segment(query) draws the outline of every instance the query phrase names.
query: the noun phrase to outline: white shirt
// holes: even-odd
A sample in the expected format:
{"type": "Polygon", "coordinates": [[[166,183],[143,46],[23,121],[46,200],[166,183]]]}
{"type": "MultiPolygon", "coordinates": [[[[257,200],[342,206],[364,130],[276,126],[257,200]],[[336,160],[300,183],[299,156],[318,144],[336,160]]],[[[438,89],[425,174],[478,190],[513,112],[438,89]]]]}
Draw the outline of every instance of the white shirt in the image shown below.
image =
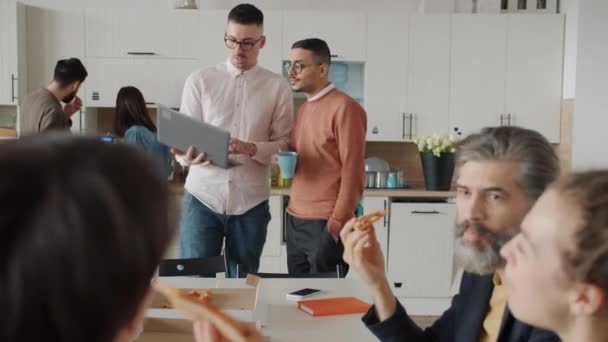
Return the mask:
{"type": "Polygon", "coordinates": [[[284,78],[262,67],[256,66],[246,71],[240,71],[228,61],[192,73],[185,82],[180,111],[205,122],[222,128],[230,132],[231,137],[256,144],[257,152],[253,157],[240,155],[230,157],[243,164],[226,170],[213,165],[205,166],[197,165],[191,166],[186,180],[185,189],[212,210],[220,214],[241,215],[269,198],[270,192],[270,165],[272,157],[277,151],[288,149],[293,120],[293,99],[291,89],[284,78]]]}
{"type": "Polygon", "coordinates": [[[335,84],[331,83],[329,85],[325,87],[325,88],[315,95],[311,97],[311,96],[306,97],[308,102],[317,100],[321,98],[335,88],[335,84]]]}

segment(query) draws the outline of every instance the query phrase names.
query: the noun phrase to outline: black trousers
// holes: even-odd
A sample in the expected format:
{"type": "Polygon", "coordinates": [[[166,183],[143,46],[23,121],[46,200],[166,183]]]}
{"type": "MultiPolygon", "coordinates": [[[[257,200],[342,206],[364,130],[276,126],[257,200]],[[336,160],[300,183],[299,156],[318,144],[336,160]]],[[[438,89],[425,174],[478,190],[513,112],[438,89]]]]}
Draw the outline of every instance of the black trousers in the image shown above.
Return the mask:
{"type": "Polygon", "coordinates": [[[288,271],[290,275],[300,275],[324,273],[337,272],[337,266],[340,265],[342,270],[342,276],[346,275],[349,266],[342,259],[344,248],[340,239],[336,242],[327,230],[327,220],[310,220],[300,219],[287,214],[287,221],[286,240],[288,271]]]}

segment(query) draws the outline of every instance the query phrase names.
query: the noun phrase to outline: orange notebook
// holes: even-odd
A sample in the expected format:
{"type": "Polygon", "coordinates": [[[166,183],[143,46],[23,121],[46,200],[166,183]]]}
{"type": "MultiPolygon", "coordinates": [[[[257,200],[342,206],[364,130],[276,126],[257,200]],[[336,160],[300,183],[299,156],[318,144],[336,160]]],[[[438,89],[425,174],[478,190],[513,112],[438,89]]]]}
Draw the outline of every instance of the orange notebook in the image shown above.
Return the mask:
{"type": "Polygon", "coordinates": [[[339,315],[360,313],[364,313],[368,311],[371,305],[364,302],[354,297],[340,297],[336,298],[332,298],[298,301],[298,308],[303,311],[313,316],[320,316],[339,315]]]}

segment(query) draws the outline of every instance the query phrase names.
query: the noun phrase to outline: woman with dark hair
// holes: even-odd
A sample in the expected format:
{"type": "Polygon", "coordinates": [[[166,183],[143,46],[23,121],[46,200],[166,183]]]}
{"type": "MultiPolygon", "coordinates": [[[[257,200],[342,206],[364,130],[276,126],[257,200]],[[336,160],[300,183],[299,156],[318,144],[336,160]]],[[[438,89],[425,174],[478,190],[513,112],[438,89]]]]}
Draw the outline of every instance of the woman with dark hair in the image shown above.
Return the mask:
{"type": "Polygon", "coordinates": [[[0,323],[0,341],[126,342],[134,339],[142,327],[146,304],[150,298],[150,281],[173,235],[168,214],[168,191],[164,176],[159,173],[153,158],[140,150],[125,144],[105,144],[97,139],[59,135],[49,135],[24,138],[0,144],[0,290],[0,305],[4,313],[0,323]]]}
{"type": "Polygon", "coordinates": [[[120,89],[117,95],[114,122],[114,131],[120,137],[122,137],[124,142],[141,146],[147,151],[155,156],[158,160],[165,177],[171,173],[170,156],[168,147],[158,142],[156,133],[157,129],[147,110],[145,101],[143,95],[136,87],[131,86],[127,86],[120,89]]]}
{"type": "Polygon", "coordinates": [[[508,306],[515,317],[532,325],[555,331],[564,342],[604,342],[608,340],[608,170],[598,170],[572,174],[553,184],[539,199],[523,221],[521,233],[503,247],[502,254],[507,260],[505,282],[509,289],[508,306]]]}

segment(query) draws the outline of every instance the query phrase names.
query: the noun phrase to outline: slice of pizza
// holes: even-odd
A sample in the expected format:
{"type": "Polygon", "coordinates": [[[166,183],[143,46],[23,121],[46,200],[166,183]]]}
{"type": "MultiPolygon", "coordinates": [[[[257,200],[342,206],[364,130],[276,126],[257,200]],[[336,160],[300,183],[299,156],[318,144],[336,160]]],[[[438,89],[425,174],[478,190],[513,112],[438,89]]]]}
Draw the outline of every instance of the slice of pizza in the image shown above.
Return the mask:
{"type": "MultiPolygon", "coordinates": [[[[210,300],[212,293],[211,289],[199,289],[197,290],[193,290],[186,292],[180,289],[180,295],[188,297],[202,304],[208,304],[210,300]]],[[[161,307],[164,309],[174,309],[174,308],[170,301],[166,300],[161,307]]]]}
{"type": "Polygon", "coordinates": [[[364,231],[372,227],[374,223],[382,218],[387,214],[384,210],[380,210],[367,215],[364,215],[357,218],[354,225],[354,228],[358,230],[364,231]]]}

